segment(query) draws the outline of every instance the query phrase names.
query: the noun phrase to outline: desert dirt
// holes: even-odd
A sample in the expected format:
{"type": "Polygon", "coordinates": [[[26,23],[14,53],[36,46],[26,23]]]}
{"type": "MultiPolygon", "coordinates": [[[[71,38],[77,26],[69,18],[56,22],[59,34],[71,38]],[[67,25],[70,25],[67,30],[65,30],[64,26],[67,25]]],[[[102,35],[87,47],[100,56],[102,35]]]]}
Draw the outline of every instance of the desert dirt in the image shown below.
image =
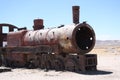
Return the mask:
{"type": "MultiPolygon", "coordinates": [[[[43,71],[45,70],[37,69],[25,69],[21,68],[13,69],[7,69],[6,71],[1,71],[0,74],[0,80],[120,80],[120,47],[119,45],[99,45],[98,47],[98,45],[89,53],[93,54],[97,54],[98,60],[97,71],[91,71],[84,73],[78,73],[66,71],[57,71],[51,70],[47,72],[43,71]]],[[[2,68],[0,69],[2,70],[2,68]]]]}

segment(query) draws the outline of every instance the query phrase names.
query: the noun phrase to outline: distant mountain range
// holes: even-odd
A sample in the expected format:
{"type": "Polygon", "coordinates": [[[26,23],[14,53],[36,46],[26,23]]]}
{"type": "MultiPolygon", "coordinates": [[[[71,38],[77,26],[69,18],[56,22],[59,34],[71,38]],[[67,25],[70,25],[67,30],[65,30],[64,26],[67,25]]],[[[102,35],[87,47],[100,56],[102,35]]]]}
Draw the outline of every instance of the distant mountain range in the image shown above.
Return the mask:
{"type": "Polygon", "coordinates": [[[120,40],[96,40],[96,42],[95,46],[120,46],[120,40]]]}

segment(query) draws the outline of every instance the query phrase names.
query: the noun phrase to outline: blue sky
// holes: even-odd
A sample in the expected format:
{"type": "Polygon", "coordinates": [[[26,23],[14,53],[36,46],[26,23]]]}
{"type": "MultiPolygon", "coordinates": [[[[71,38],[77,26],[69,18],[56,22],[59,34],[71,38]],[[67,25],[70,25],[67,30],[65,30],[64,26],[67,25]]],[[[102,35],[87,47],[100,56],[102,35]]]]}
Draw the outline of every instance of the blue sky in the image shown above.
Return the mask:
{"type": "Polygon", "coordinates": [[[0,23],[7,23],[12,24],[19,27],[24,27],[26,26],[30,31],[32,28],[33,24],[33,20],[37,18],[41,18],[44,19],[44,24],[46,28],[50,27],[54,27],[58,26],[62,24],[72,24],[72,11],[71,9],[73,5],[79,5],[80,7],[80,22],[87,21],[94,29],[96,34],[96,38],[100,40],[109,40],[107,39],[116,40],[120,40],[120,0],[0,0],[0,23]]]}

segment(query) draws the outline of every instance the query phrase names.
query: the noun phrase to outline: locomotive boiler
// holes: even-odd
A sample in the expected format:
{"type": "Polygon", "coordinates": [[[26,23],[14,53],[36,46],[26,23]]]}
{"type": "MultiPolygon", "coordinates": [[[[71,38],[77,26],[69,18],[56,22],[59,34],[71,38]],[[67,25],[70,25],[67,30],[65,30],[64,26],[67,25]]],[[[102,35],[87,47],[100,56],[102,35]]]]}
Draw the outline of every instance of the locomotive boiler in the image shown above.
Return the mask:
{"type": "Polygon", "coordinates": [[[45,69],[65,70],[75,71],[79,71],[79,70],[83,71],[90,70],[96,70],[97,60],[97,58],[95,54],[85,54],[92,50],[95,44],[95,34],[93,29],[90,25],[85,22],[81,23],[79,23],[79,6],[74,6],[72,7],[73,11],[73,24],[69,25],[62,25],[55,28],[44,29],[43,20],[44,19],[35,19],[34,22],[34,27],[33,25],[34,30],[22,30],[15,32],[9,32],[7,36],[7,47],[5,48],[4,57],[5,62],[4,60],[6,66],[19,67],[24,67],[33,68],[37,67],[45,69]]]}

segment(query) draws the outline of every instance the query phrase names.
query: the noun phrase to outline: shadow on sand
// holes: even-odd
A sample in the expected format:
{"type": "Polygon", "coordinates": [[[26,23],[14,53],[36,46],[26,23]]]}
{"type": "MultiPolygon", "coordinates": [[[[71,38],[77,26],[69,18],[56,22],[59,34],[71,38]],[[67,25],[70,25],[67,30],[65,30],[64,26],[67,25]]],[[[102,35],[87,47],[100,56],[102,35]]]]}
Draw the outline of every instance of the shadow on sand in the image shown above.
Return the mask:
{"type": "Polygon", "coordinates": [[[0,68],[0,73],[4,72],[8,72],[13,71],[9,68],[0,68]]]}
{"type": "Polygon", "coordinates": [[[110,71],[108,71],[97,70],[95,71],[91,71],[81,72],[77,72],[75,73],[86,75],[106,75],[114,73],[110,71]]]}

